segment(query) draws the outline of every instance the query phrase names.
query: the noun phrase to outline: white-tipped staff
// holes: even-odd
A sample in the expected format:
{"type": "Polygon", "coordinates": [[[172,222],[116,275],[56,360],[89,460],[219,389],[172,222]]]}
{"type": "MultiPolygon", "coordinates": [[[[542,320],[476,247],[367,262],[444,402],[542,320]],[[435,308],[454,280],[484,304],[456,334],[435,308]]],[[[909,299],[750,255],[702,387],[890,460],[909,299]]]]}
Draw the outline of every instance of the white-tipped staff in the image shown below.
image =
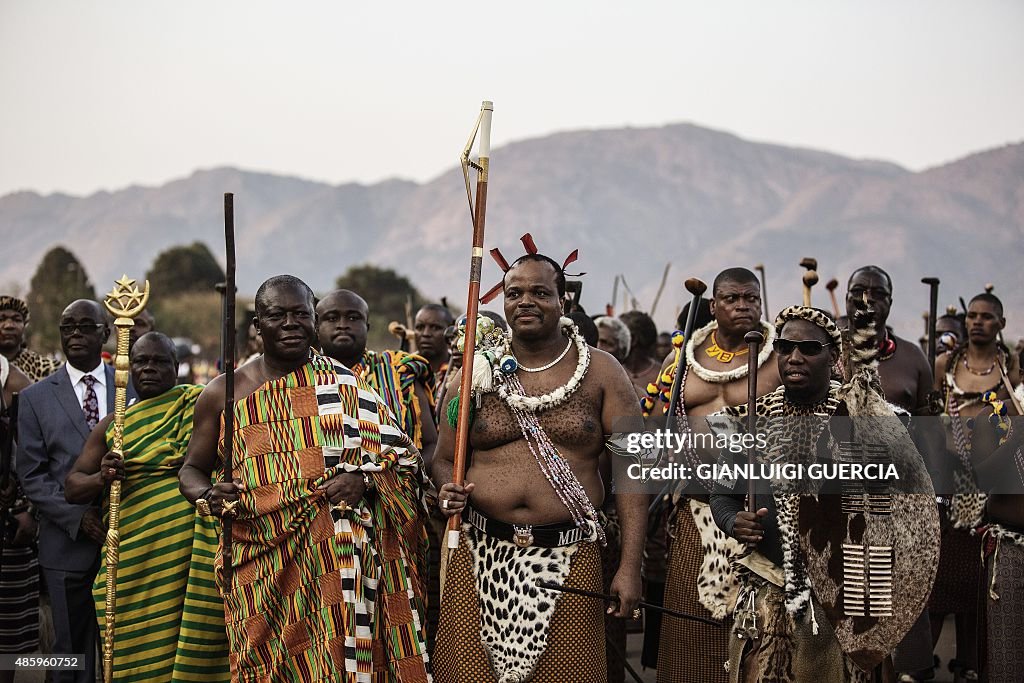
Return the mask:
{"type": "MultiPolygon", "coordinates": [[[[453,483],[459,486],[464,485],[468,446],[473,368],[475,351],[477,319],[479,305],[485,222],[490,150],[490,138],[493,102],[484,101],[472,133],[461,156],[461,160],[473,225],[472,248],[467,301],[462,373],[459,392],[459,406],[453,467],[453,483]],[[470,186],[469,167],[477,169],[476,199],[474,203],[470,186]],[[479,136],[478,160],[474,163],[470,159],[473,144],[479,136]]],[[[442,569],[446,568],[448,556],[458,548],[460,538],[461,514],[454,514],[448,520],[446,539],[446,551],[442,556],[442,569]]],[[[441,582],[443,592],[444,574],[442,570],[441,582]]]]}

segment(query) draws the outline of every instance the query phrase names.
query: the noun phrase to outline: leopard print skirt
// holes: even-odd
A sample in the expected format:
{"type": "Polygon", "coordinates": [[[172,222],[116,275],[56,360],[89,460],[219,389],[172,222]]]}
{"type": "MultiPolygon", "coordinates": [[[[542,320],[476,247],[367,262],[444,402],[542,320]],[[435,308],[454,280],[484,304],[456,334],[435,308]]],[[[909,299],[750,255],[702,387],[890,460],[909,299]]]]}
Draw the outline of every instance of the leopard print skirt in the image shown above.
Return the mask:
{"type": "Polygon", "coordinates": [[[436,646],[434,654],[434,681],[440,683],[603,683],[607,680],[604,634],[604,604],[593,598],[538,589],[535,582],[540,579],[599,593],[603,589],[599,546],[591,541],[558,548],[520,547],[485,535],[465,524],[461,544],[448,562],[436,646]]]}

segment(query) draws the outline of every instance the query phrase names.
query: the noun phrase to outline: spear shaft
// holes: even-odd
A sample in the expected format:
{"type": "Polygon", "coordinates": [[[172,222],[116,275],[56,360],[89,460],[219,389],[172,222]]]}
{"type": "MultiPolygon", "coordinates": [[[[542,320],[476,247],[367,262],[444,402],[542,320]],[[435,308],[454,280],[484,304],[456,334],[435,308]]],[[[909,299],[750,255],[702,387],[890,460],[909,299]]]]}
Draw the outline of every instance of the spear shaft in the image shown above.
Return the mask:
{"type": "MultiPolygon", "coordinates": [[[[478,171],[473,219],[473,229],[471,262],[467,300],[463,358],[459,395],[459,409],[456,433],[456,443],[453,467],[453,483],[460,486],[464,485],[469,436],[472,381],[483,252],[490,150],[490,133],[493,104],[489,101],[483,101],[478,121],[480,141],[478,161],[476,167],[478,171]]],[[[453,552],[459,545],[461,515],[456,514],[448,518],[447,549],[453,552]]],[[[477,131],[474,131],[463,157],[463,164],[468,166],[468,154],[477,131]]]]}

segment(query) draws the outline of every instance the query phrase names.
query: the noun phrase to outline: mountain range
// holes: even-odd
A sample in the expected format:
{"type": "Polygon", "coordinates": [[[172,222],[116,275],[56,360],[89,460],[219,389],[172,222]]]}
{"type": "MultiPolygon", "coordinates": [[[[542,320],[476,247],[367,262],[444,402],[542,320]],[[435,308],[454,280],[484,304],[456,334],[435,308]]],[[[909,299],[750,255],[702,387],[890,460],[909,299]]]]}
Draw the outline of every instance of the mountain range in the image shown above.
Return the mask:
{"type": "MultiPolygon", "coordinates": [[[[673,263],[655,317],[666,330],[687,297],[680,283],[689,276],[710,281],[722,267],[765,265],[768,302],[773,311],[800,300],[801,257],[816,257],[822,283],[838,277],[840,299],[851,270],[872,262],[890,271],[894,282],[893,323],[901,335],[917,338],[929,295],[921,277],[940,277],[940,309],[975,294],[990,282],[1006,305],[1010,334],[1024,333],[1024,291],[1019,273],[1024,257],[1024,144],[1009,144],[916,173],[884,161],[853,159],[827,152],[756,142],[688,123],[660,127],[573,131],[511,143],[492,151],[486,233],[486,248],[499,247],[510,261],[523,252],[519,237],[529,230],[541,250],[559,261],[578,247],[581,259],[568,270],[585,270],[583,304],[593,313],[611,301],[615,276],[621,274],[642,310],[650,308],[667,262],[673,263]]],[[[44,252],[57,243],[72,249],[100,291],[124,272],[141,278],[161,249],[200,240],[222,259],[222,193],[235,192],[239,290],[251,293],[268,276],[288,271],[303,278],[317,291],[325,291],[348,266],[367,262],[392,268],[409,277],[425,296],[464,305],[471,230],[464,182],[456,167],[423,184],[402,180],[334,185],[279,175],[216,167],[155,187],[136,186],[79,197],[19,192],[0,197],[0,218],[6,249],[0,268],[0,285],[24,291],[44,252]]],[[[499,280],[501,272],[488,258],[483,271],[483,290],[499,280]]],[[[625,286],[617,287],[616,313],[631,307],[625,286]]],[[[814,304],[830,309],[828,294],[820,284],[814,292],[814,304]]]]}

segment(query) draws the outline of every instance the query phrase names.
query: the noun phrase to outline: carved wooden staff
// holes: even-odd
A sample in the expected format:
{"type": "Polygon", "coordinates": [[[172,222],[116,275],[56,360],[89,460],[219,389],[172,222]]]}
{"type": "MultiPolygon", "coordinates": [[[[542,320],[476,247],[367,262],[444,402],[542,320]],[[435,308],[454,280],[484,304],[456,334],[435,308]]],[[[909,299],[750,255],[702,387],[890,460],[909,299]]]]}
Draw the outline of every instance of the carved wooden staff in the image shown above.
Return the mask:
{"type": "Polygon", "coordinates": [[[825,287],[829,294],[833,308],[833,312],[836,318],[840,318],[841,314],[837,297],[835,292],[839,284],[838,280],[836,278],[832,278],[826,283],[825,287]]]}
{"type": "MultiPolygon", "coordinates": [[[[747,435],[752,435],[756,433],[756,414],[758,357],[760,348],[764,341],[764,336],[760,331],[754,330],[745,334],[744,339],[748,346],[748,384],[747,417],[747,435]]],[[[754,502],[755,488],[755,481],[754,477],[748,477],[747,504],[748,511],[756,513],[756,507],[754,502]]],[[[748,462],[751,472],[756,462],[756,448],[753,443],[757,440],[748,438],[750,442],[747,450],[748,462]]]]}
{"type": "MultiPolygon", "coordinates": [[[[459,393],[459,408],[453,469],[453,483],[460,486],[464,485],[469,434],[472,382],[483,251],[490,149],[490,133],[493,108],[492,102],[484,100],[475,126],[461,156],[461,160],[473,224],[471,263],[468,289],[462,372],[459,393]],[[476,200],[474,204],[470,188],[469,167],[477,169],[476,200]],[[476,163],[470,161],[470,153],[479,133],[478,159],[476,163]]],[[[446,544],[448,555],[458,548],[460,538],[461,514],[454,514],[448,520],[446,544]]]]}
{"type": "Polygon", "coordinates": [[[819,277],[816,271],[818,264],[816,258],[803,258],[800,263],[801,267],[807,269],[802,278],[803,290],[803,305],[806,307],[811,307],[811,288],[819,281],[819,277]]]}
{"type": "Polygon", "coordinates": [[[689,278],[684,283],[684,287],[692,296],[684,328],[684,334],[683,343],[676,352],[676,369],[672,385],[666,422],[666,429],[672,430],[675,426],[674,422],[677,408],[681,399],[680,394],[681,380],[686,361],[685,350],[693,331],[697,309],[703,294],[707,289],[707,284],[697,278],[689,278]]]}
{"type": "MultiPolygon", "coordinates": [[[[115,319],[117,346],[115,358],[115,390],[114,413],[111,451],[123,460],[123,433],[129,378],[129,355],[130,331],[134,324],[134,319],[145,307],[150,294],[149,281],[145,281],[143,291],[139,291],[134,280],[123,275],[103,302],[108,311],[115,319]]],[[[106,538],[106,587],[104,649],[103,655],[104,679],[109,683],[113,680],[113,658],[116,602],[116,581],[119,552],[119,519],[121,496],[121,480],[114,480],[110,486],[108,517],[108,528],[106,538]]]]}
{"type": "MultiPolygon", "coordinates": [[[[233,482],[233,456],[235,337],[235,276],[236,272],[233,203],[233,193],[224,193],[225,246],[225,294],[223,303],[222,366],[225,377],[225,400],[223,412],[224,424],[224,458],[223,481],[229,484],[233,482]]],[[[222,512],[222,575],[225,587],[225,593],[230,592],[233,575],[232,531],[234,510],[238,502],[237,500],[224,502],[222,512]]]]}
{"type": "Polygon", "coordinates": [[[927,332],[928,336],[928,353],[929,367],[934,368],[936,356],[936,332],[938,300],[938,288],[941,281],[935,277],[925,277],[920,281],[929,286],[929,303],[928,326],[927,332]]]}

